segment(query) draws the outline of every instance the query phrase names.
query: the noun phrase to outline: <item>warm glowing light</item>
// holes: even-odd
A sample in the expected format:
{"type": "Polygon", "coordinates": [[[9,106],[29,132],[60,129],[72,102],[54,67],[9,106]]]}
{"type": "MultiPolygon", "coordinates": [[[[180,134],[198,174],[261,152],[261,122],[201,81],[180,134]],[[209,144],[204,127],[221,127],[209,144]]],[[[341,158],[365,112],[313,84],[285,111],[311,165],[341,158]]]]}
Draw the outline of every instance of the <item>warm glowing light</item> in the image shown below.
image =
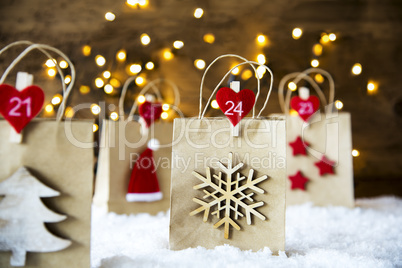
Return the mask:
{"type": "Polygon", "coordinates": [[[217,101],[215,100],[217,99],[215,99],[211,101],[211,107],[215,109],[219,109],[219,106],[217,101]]]}
{"type": "Polygon", "coordinates": [[[128,0],[126,1],[127,5],[128,5],[132,7],[134,7],[137,3],[138,5],[138,0],[128,0]]]}
{"type": "Polygon", "coordinates": [[[146,79],[140,76],[139,76],[135,79],[135,83],[140,86],[144,84],[146,80],[144,80],[146,79]]]}
{"type": "Polygon", "coordinates": [[[361,74],[362,70],[362,67],[360,63],[355,63],[352,68],[352,72],[354,75],[358,75],[361,74]]]}
{"type": "Polygon", "coordinates": [[[215,39],[215,37],[212,33],[208,33],[204,35],[203,38],[204,42],[211,44],[214,43],[215,39]]]}
{"type": "Polygon", "coordinates": [[[84,56],[90,56],[91,54],[91,46],[87,45],[84,45],[82,48],[82,52],[84,56]]]}
{"type": "Polygon", "coordinates": [[[374,94],[376,93],[378,88],[378,84],[377,83],[373,81],[369,81],[367,85],[367,90],[368,94],[374,94]]]}
{"type": "Polygon", "coordinates": [[[140,7],[144,7],[148,6],[149,2],[148,0],[127,0],[126,3],[128,5],[131,7],[136,7],[136,5],[139,5],[140,7]]]}
{"type": "Polygon", "coordinates": [[[235,68],[230,72],[234,75],[238,75],[240,71],[239,67],[235,67],[237,68],[235,68]]]}
{"type": "Polygon", "coordinates": [[[319,61],[316,59],[315,59],[311,61],[311,66],[314,67],[318,67],[319,65],[319,61]]]}
{"type": "Polygon", "coordinates": [[[302,29],[298,28],[294,28],[292,32],[292,35],[293,39],[297,40],[298,39],[301,37],[303,32],[302,29]]]}
{"type": "Polygon", "coordinates": [[[165,60],[169,60],[173,59],[174,55],[173,54],[170,50],[166,49],[165,51],[164,49],[163,56],[165,60]]]}
{"type": "Polygon", "coordinates": [[[110,79],[109,83],[115,88],[117,88],[121,86],[121,85],[120,81],[115,78],[111,78],[113,79],[110,79]]]}
{"type": "Polygon", "coordinates": [[[313,47],[313,52],[315,56],[321,56],[323,49],[322,45],[320,44],[315,44],[313,47]]]}
{"type": "Polygon", "coordinates": [[[68,118],[72,118],[74,116],[75,112],[73,108],[69,106],[67,108],[66,106],[65,112],[65,116],[68,118]]]}
{"type": "Polygon", "coordinates": [[[144,7],[148,6],[149,2],[148,0],[137,0],[137,1],[139,5],[139,6],[144,7]]]}
{"type": "Polygon", "coordinates": [[[168,114],[167,112],[162,112],[161,114],[161,118],[165,120],[166,119],[167,119],[169,115],[168,114]]]}
{"type": "Polygon", "coordinates": [[[262,79],[265,73],[266,73],[266,69],[262,66],[258,66],[256,71],[257,73],[257,78],[262,79]]]}
{"type": "Polygon", "coordinates": [[[49,113],[53,112],[53,105],[52,104],[48,104],[45,106],[45,110],[48,114],[49,113]]]}
{"type": "Polygon", "coordinates": [[[59,63],[60,68],[64,69],[68,68],[68,65],[67,61],[63,60],[62,59],[59,63]]]}
{"type": "Polygon", "coordinates": [[[291,91],[295,91],[297,89],[297,85],[293,82],[290,82],[288,83],[288,87],[291,91]]]}
{"type": "Polygon", "coordinates": [[[108,21],[114,21],[116,17],[114,13],[110,12],[107,12],[105,15],[105,19],[108,21]]]}
{"type": "Polygon", "coordinates": [[[104,71],[103,74],[102,74],[105,79],[109,79],[111,76],[111,72],[109,71],[104,71]]]}
{"type": "Polygon", "coordinates": [[[100,88],[104,86],[104,81],[100,78],[99,77],[95,79],[95,86],[98,88],[100,88]]]}
{"type": "Polygon", "coordinates": [[[257,62],[261,64],[265,64],[266,63],[266,59],[265,55],[261,54],[260,53],[257,57],[257,62]]]}
{"type": "Polygon", "coordinates": [[[56,60],[54,59],[48,59],[45,64],[47,67],[52,68],[56,66],[56,60]]]}
{"type": "Polygon", "coordinates": [[[202,8],[198,8],[196,9],[195,9],[194,13],[194,17],[198,19],[202,17],[204,13],[203,9],[202,8]]]}
{"type": "Polygon", "coordinates": [[[140,39],[142,44],[146,46],[147,45],[151,42],[151,39],[148,34],[144,33],[142,35],[141,33],[140,39]]]}
{"type": "Polygon", "coordinates": [[[110,115],[110,119],[114,121],[117,121],[119,117],[118,113],[116,112],[112,112],[110,115]]]}
{"type": "Polygon", "coordinates": [[[357,157],[360,156],[360,152],[358,150],[354,149],[352,151],[352,155],[353,157],[357,157]]]}
{"type": "Polygon", "coordinates": [[[64,80],[65,84],[69,84],[70,83],[72,78],[71,77],[70,75],[66,75],[64,80]]]}
{"type": "Polygon", "coordinates": [[[257,36],[257,40],[256,38],[258,44],[261,45],[265,45],[267,42],[267,37],[265,35],[261,34],[257,36]]]}
{"type": "Polygon", "coordinates": [[[143,103],[147,100],[146,99],[144,95],[140,95],[139,97],[138,95],[137,101],[139,104],[143,103]]]}
{"type": "Polygon", "coordinates": [[[108,94],[111,94],[112,93],[114,89],[112,85],[108,84],[106,84],[104,88],[104,92],[108,94]]]}
{"type": "Polygon", "coordinates": [[[343,107],[343,103],[341,101],[337,100],[335,102],[335,107],[339,110],[341,110],[343,107]]]}
{"type": "Polygon", "coordinates": [[[170,105],[168,104],[163,104],[162,107],[163,112],[164,111],[168,111],[170,107],[170,105]]]}
{"type": "Polygon", "coordinates": [[[327,44],[330,40],[329,36],[325,33],[323,33],[321,37],[320,42],[322,44],[327,44]]]}
{"type": "Polygon", "coordinates": [[[119,61],[124,61],[126,58],[126,51],[122,49],[123,50],[119,50],[116,55],[116,59],[119,61]]]}
{"type": "Polygon", "coordinates": [[[293,109],[290,110],[290,115],[293,116],[298,116],[299,115],[297,111],[293,109]]]}
{"type": "Polygon", "coordinates": [[[96,132],[98,130],[99,126],[97,124],[93,124],[93,132],[96,132]]]}
{"type": "Polygon", "coordinates": [[[51,68],[47,70],[47,73],[49,77],[55,77],[57,73],[55,69],[51,68]]]}
{"type": "Polygon", "coordinates": [[[147,70],[151,70],[154,69],[154,63],[150,61],[151,62],[147,62],[145,66],[147,70]]]}
{"type": "Polygon", "coordinates": [[[330,33],[329,36],[328,35],[330,41],[335,41],[337,37],[336,38],[336,34],[332,33],[330,33]]]}
{"type": "Polygon", "coordinates": [[[324,77],[320,74],[316,74],[314,77],[315,81],[318,83],[323,83],[324,81],[324,77]]]}
{"type": "Polygon", "coordinates": [[[92,113],[95,115],[98,115],[101,111],[101,109],[99,105],[95,104],[91,104],[90,108],[92,113]]]}
{"type": "Polygon", "coordinates": [[[180,49],[183,48],[184,44],[184,42],[179,40],[178,40],[173,43],[173,47],[176,49],[180,49]]]}
{"type": "Polygon", "coordinates": [[[132,64],[129,69],[132,74],[139,74],[137,73],[141,72],[142,68],[140,64],[132,64]]]}
{"type": "Polygon", "coordinates": [[[56,94],[52,99],[51,102],[53,105],[57,105],[61,103],[62,99],[62,96],[60,94],[56,94]]]}
{"type": "Polygon", "coordinates": [[[372,91],[375,90],[375,86],[374,83],[371,82],[367,84],[367,89],[368,91],[372,91]]]}
{"type": "Polygon", "coordinates": [[[104,66],[106,62],[106,60],[103,56],[99,55],[98,54],[95,58],[96,64],[99,66],[104,66]]]}
{"type": "Polygon", "coordinates": [[[253,72],[251,70],[247,69],[243,71],[241,75],[242,80],[246,80],[250,79],[253,75],[253,72]]]}
{"type": "Polygon", "coordinates": [[[88,94],[90,91],[90,87],[85,85],[81,85],[79,89],[80,93],[83,94],[88,94]]]}
{"type": "Polygon", "coordinates": [[[200,59],[198,59],[194,61],[194,63],[195,67],[201,70],[205,68],[206,64],[204,60],[200,59]]]}

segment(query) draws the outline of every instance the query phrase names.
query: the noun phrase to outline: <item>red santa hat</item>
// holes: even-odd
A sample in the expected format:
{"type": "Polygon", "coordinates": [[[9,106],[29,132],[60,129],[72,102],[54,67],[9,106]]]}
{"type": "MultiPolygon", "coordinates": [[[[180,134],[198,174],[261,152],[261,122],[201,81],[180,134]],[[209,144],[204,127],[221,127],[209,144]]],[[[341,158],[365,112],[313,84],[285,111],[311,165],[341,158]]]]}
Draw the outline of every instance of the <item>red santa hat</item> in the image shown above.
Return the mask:
{"type": "Polygon", "coordinates": [[[137,160],[131,174],[130,181],[128,187],[128,191],[125,199],[129,202],[149,202],[161,200],[163,196],[160,190],[158,180],[156,173],[155,164],[153,156],[153,151],[159,149],[159,141],[155,139],[151,139],[148,143],[148,148],[143,152],[141,154],[137,160]]]}

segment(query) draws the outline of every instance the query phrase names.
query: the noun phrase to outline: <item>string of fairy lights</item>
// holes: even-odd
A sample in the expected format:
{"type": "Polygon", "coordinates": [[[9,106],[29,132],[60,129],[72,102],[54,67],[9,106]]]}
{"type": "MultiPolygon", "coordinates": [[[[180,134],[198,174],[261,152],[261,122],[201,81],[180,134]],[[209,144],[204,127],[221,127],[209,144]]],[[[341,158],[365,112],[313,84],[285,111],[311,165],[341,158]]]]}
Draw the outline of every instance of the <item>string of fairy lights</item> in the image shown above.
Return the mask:
{"type": "MultiPolygon", "coordinates": [[[[93,81],[95,88],[102,89],[107,94],[112,94],[116,89],[121,88],[122,84],[119,80],[114,77],[111,70],[103,70],[93,81]]],[[[152,60],[144,63],[127,63],[125,68],[128,76],[136,75],[135,84],[140,87],[147,83],[146,75],[143,74],[144,71],[151,71],[155,69],[155,64],[152,60]]],[[[320,58],[326,46],[337,40],[337,34],[322,32],[318,42],[313,45],[312,50],[313,57],[310,62],[311,67],[315,68],[320,66],[320,58]]],[[[255,42],[259,53],[256,54],[255,59],[259,64],[267,64],[268,60],[266,56],[263,52],[263,48],[269,44],[268,36],[264,34],[256,34],[255,42]]],[[[67,69],[68,65],[67,61],[54,59],[45,61],[47,75],[52,79],[57,75],[56,64],[62,69],[67,69]]],[[[108,60],[102,54],[92,55],[92,47],[89,45],[84,45],[81,49],[82,55],[86,57],[94,57],[95,64],[100,68],[105,67],[108,60]]],[[[185,45],[184,41],[180,40],[176,40],[172,43],[172,47],[167,47],[161,50],[161,59],[167,60],[171,60],[176,56],[172,51],[182,49],[185,45]]],[[[63,96],[57,93],[45,107],[45,113],[49,116],[53,115],[55,108],[61,103],[63,96]]],[[[238,67],[232,70],[232,74],[238,76],[245,81],[251,78],[255,74],[248,68],[241,69],[238,67]]],[[[126,5],[132,8],[139,9],[146,9],[149,5],[149,0],[126,0],[126,5]]],[[[379,83],[371,79],[367,81],[367,95],[377,94],[379,83]]],[[[123,48],[116,52],[115,57],[116,61],[123,63],[127,62],[127,51],[123,48]]],[[[350,70],[352,75],[358,76],[362,73],[363,67],[359,62],[355,62],[350,70]]],[[[152,41],[152,37],[147,33],[143,33],[138,37],[143,46],[148,46],[152,41]]],[[[291,35],[294,40],[302,39],[303,35],[303,28],[297,27],[292,30],[291,35]]],[[[213,44],[216,38],[214,34],[210,32],[203,35],[203,41],[209,44],[213,44]]],[[[194,60],[194,67],[202,71],[206,66],[206,62],[202,59],[198,58],[194,60]]],[[[194,9],[193,15],[194,19],[199,19],[203,17],[205,12],[202,8],[198,7],[194,9]]],[[[94,103],[89,107],[92,113],[95,117],[101,113],[101,108],[98,104],[94,103]]],[[[104,14],[105,21],[112,22],[116,20],[116,16],[113,12],[109,11],[104,14]]],[[[91,90],[91,86],[87,85],[79,85],[79,92],[83,95],[88,94],[91,90]]],[[[163,112],[161,117],[164,121],[169,118],[169,105],[163,104],[163,112]]],[[[256,71],[256,77],[261,78],[265,75],[266,69],[259,65],[256,71]]],[[[325,79],[321,74],[316,74],[313,78],[319,84],[323,83],[325,79]]],[[[119,114],[115,111],[111,111],[109,116],[111,120],[115,121],[119,119],[119,114]]],[[[66,117],[74,117],[74,110],[68,106],[65,112],[66,117]]],[[[337,109],[340,110],[344,107],[342,100],[336,100],[334,104],[337,109]]],[[[297,85],[293,82],[289,82],[287,86],[292,91],[297,91],[297,85]]],[[[136,96],[137,103],[142,104],[145,100],[145,96],[136,96]]],[[[215,109],[219,109],[218,102],[214,99],[211,103],[211,107],[215,109]]],[[[65,75],[64,84],[69,84],[71,81],[71,75],[65,75]]],[[[361,153],[357,150],[353,148],[352,155],[357,158],[361,153]]],[[[98,130],[99,126],[94,124],[93,129],[94,133],[98,130]]],[[[233,63],[232,68],[238,64],[233,63]]],[[[296,111],[291,110],[291,113],[296,113],[296,111]]]]}

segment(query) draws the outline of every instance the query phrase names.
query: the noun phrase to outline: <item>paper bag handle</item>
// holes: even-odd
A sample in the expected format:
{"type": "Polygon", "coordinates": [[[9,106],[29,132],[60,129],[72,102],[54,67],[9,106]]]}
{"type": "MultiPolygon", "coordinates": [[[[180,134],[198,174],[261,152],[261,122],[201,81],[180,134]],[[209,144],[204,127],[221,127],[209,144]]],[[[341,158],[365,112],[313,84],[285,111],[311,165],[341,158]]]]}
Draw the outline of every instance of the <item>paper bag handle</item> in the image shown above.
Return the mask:
{"type": "MultiPolygon", "coordinates": [[[[222,58],[228,57],[232,57],[239,58],[245,62],[249,61],[247,59],[238,55],[232,54],[226,54],[218,57],[210,63],[206,69],[205,70],[201,80],[200,88],[199,109],[199,114],[198,118],[200,119],[203,118],[207,107],[208,107],[209,103],[211,100],[215,92],[226,77],[226,76],[219,82],[217,86],[214,90],[205,106],[204,110],[202,110],[202,94],[204,82],[206,75],[208,71],[212,66],[215,62],[222,58]]],[[[257,79],[257,96],[259,95],[260,91],[260,82],[258,78],[257,79]]],[[[255,67],[251,64],[250,64],[253,69],[256,74],[256,70],[255,67]]],[[[253,118],[255,114],[255,107],[253,107],[253,118]]]]}
{"type": "MultiPolygon", "coordinates": [[[[326,107],[327,103],[325,96],[323,92],[316,82],[308,75],[315,72],[324,75],[328,79],[329,83],[329,101],[330,105],[334,101],[335,87],[334,81],[332,77],[329,73],[322,69],[318,68],[310,68],[302,72],[297,72],[289,74],[283,77],[280,82],[278,92],[279,100],[282,111],[286,114],[290,113],[289,112],[290,95],[293,93],[289,90],[286,91],[286,100],[284,94],[284,88],[285,84],[288,80],[293,79],[293,82],[297,84],[301,79],[303,79],[309,82],[315,90],[320,99],[323,106],[326,107]]],[[[328,113],[332,112],[332,105],[327,111],[328,113]]]]}
{"type": "MultiPolygon", "coordinates": [[[[155,84],[161,82],[165,82],[169,84],[172,88],[174,92],[175,98],[173,105],[178,106],[180,102],[180,95],[179,90],[175,83],[167,79],[161,78],[152,81],[145,86],[139,94],[139,95],[143,95],[146,92],[152,87],[152,88],[156,93],[159,101],[162,102],[163,100],[160,93],[159,89],[155,86],[155,84]]],[[[137,99],[136,99],[129,114],[128,119],[130,122],[133,118],[135,112],[138,106],[138,104],[137,99]]]]}
{"type": "Polygon", "coordinates": [[[61,78],[62,87],[63,95],[63,99],[60,105],[60,108],[57,113],[56,120],[60,121],[63,117],[67,100],[74,84],[76,76],[75,70],[74,66],[70,60],[64,53],[57,49],[48,45],[42,44],[38,44],[28,41],[18,41],[10,44],[0,50],[0,55],[7,50],[12,47],[19,45],[29,45],[25,50],[20,53],[7,68],[0,79],[0,84],[3,84],[7,76],[10,72],[19,62],[23,58],[30,52],[35,49],[37,49],[47,56],[50,59],[55,61],[56,60],[45,50],[49,50],[54,52],[60,56],[68,62],[71,72],[71,81],[66,89],[64,78],[63,72],[56,62],[55,62],[55,66],[61,78]]]}
{"type": "MultiPolygon", "coordinates": [[[[262,111],[265,109],[272,91],[273,83],[273,74],[270,68],[265,65],[253,61],[249,61],[241,57],[236,55],[228,54],[229,55],[224,55],[219,57],[212,62],[208,67],[208,68],[216,61],[220,58],[227,56],[236,56],[241,58],[245,60],[243,63],[240,63],[235,66],[228,71],[221,80],[215,88],[211,94],[209,99],[208,100],[201,115],[202,96],[202,92],[203,80],[207,70],[205,72],[203,78],[201,82],[200,93],[200,112],[199,117],[201,120],[204,116],[207,108],[213,97],[215,93],[218,89],[220,85],[234,69],[242,65],[248,64],[252,67],[255,72],[256,75],[257,73],[256,69],[253,65],[257,65],[261,66],[267,70],[270,74],[270,84],[267,96],[263,106],[259,112],[257,116],[257,118],[261,116],[262,111]]],[[[260,93],[260,78],[256,77],[257,79],[257,86],[256,103],[260,93]]],[[[254,103],[252,119],[253,118],[255,118],[255,105],[254,103]]]]}
{"type": "MultiPolygon", "coordinates": [[[[129,77],[125,82],[122,89],[121,95],[119,101],[119,118],[122,120],[124,120],[125,113],[124,112],[124,101],[128,88],[128,86],[139,76],[137,75],[135,76],[129,77]]],[[[154,91],[158,98],[158,100],[161,100],[162,99],[160,93],[158,89],[153,88],[154,91]]],[[[144,87],[142,91],[138,94],[141,95],[147,91],[148,91],[148,87],[144,87]]],[[[134,106],[137,102],[135,99],[134,106]]]]}

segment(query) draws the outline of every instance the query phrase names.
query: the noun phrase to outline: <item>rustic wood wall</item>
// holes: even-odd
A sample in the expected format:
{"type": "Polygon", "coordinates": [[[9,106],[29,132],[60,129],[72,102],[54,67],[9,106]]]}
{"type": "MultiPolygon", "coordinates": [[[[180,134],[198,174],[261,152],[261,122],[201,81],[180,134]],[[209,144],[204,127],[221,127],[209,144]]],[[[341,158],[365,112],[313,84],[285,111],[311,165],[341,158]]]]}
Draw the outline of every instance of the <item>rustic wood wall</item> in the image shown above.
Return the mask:
{"type": "MultiPolygon", "coordinates": [[[[186,116],[195,116],[199,110],[197,106],[199,85],[202,72],[194,67],[193,61],[198,58],[211,62],[216,56],[231,52],[254,60],[258,53],[264,53],[268,60],[268,65],[275,74],[274,88],[276,92],[280,80],[286,73],[307,69],[313,56],[311,47],[319,41],[322,32],[334,32],[338,39],[324,46],[324,53],[319,57],[320,67],[328,71],[333,75],[336,85],[336,98],[344,103],[343,110],[352,113],[354,147],[360,151],[360,156],[354,159],[356,196],[369,196],[385,194],[402,195],[402,84],[399,73],[402,60],[402,2],[397,0],[351,0],[347,1],[325,0],[275,0],[271,1],[257,0],[240,1],[228,0],[150,0],[147,8],[131,8],[122,1],[92,0],[83,1],[73,0],[0,0],[0,46],[19,40],[28,40],[52,45],[62,50],[74,61],[78,74],[70,105],[86,102],[96,103],[103,100],[117,104],[118,87],[115,94],[107,95],[101,90],[95,88],[93,81],[103,70],[110,69],[115,77],[122,81],[129,75],[124,71],[127,63],[154,61],[157,67],[152,71],[143,71],[149,81],[162,76],[171,79],[180,87],[182,104],[180,108],[186,116]],[[181,50],[174,51],[175,57],[169,61],[161,59],[161,50],[171,47],[174,40],[182,40],[185,45],[181,50]],[[116,62],[114,53],[123,48],[127,51],[127,59],[125,64],[116,62]],[[254,40],[259,33],[265,34],[270,42],[264,47],[258,46],[254,40]],[[378,82],[377,94],[368,95],[366,87],[369,80],[378,82]],[[94,56],[101,53],[108,61],[102,69],[95,65],[94,56]],[[363,66],[363,73],[358,76],[351,75],[351,68],[357,61],[363,66]],[[145,32],[152,38],[149,46],[142,46],[138,37],[145,32]],[[303,29],[303,36],[297,40],[292,39],[291,32],[295,26],[303,29]],[[213,44],[203,43],[203,34],[211,32],[217,38],[213,44]],[[82,56],[81,48],[85,43],[92,47],[91,57],[82,56]],[[110,23],[103,18],[107,10],[116,13],[116,20],[110,23]],[[196,7],[202,7],[205,12],[201,19],[194,19],[193,12],[196,7]],[[78,91],[79,85],[90,85],[91,93],[84,95],[78,91]]],[[[34,52],[17,67],[35,73],[35,82],[49,89],[47,101],[61,88],[57,79],[48,79],[43,67],[45,58],[34,52]]],[[[218,64],[208,77],[204,98],[232,62],[218,64]]],[[[17,54],[18,50],[12,50],[6,55],[0,56],[1,73],[17,54]]],[[[280,112],[275,91],[265,114],[280,112]]],[[[76,116],[85,117],[94,117],[88,110],[76,116]]],[[[13,83],[14,72],[6,81],[13,83]]],[[[210,110],[210,115],[218,115],[219,111],[210,110]]],[[[253,81],[248,86],[253,87],[253,81]]]]}

